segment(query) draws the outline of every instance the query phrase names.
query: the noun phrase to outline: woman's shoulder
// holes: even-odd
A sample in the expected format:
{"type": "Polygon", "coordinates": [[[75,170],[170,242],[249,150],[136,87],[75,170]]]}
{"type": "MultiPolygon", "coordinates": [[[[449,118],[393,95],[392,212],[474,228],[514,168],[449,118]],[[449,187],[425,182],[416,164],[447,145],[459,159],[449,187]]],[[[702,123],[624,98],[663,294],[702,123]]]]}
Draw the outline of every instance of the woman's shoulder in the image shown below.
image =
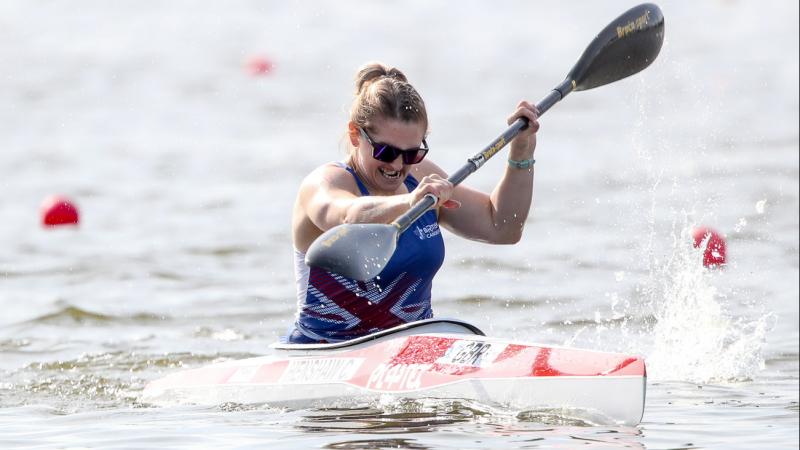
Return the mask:
{"type": "Polygon", "coordinates": [[[343,162],[333,161],[321,165],[315,168],[305,176],[305,180],[318,181],[325,179],[337,178],[347,174],[346,167],[343,162]]]}
{"type": "Polygon", "coordinates": [[[443,177],[447,178],[447,173],[431,160],[430,159],[426,159],[418,164],[414,165],[409,174],[413,176],[417,181],[428,175],[437,174],[443,177]]]}
{"type": "Polygon", "coordinates": [[[311,186],[316,188],[321,186],[332,187],[332,186],[344,188],[351,191],[355,184],[352,175],[348,172],[346,164],[340,161],[333,161],[321,165],[312,170],[304,179],[302,183],[305,186],[311,186]]]}

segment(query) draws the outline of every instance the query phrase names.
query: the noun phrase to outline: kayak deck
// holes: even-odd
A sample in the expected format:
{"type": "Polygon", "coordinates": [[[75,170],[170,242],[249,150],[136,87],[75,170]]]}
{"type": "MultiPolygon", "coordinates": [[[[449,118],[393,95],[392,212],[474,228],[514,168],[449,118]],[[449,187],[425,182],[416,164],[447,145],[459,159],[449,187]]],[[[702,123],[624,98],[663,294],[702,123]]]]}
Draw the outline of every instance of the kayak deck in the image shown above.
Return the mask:
{"type": "Polygon", "coordinates": [[[646,372],[644,360],[634,356],[577,349],[542,346],[481,336],[477,328],[448,333],[424,332],[441,328],[440,324],[425,324],[403,330],[406,334],[387,333],[379,337],[346,344],[313,344],[316,348],[287,344],[275,345],[275,355],[225,362],[172,374],[148,384],[143,393],[143,400],[152,403],[218,404],[227,402],[247,404],[263,403],[294,408],[314,408],[350,405],[373,401],[387,395],[408,399],[428,398],[472,400],[489,405],[497,405],[522,411],[553,410],[583,411],[612,423],[636,425],[642,418],[646,388],[646,372]]]}

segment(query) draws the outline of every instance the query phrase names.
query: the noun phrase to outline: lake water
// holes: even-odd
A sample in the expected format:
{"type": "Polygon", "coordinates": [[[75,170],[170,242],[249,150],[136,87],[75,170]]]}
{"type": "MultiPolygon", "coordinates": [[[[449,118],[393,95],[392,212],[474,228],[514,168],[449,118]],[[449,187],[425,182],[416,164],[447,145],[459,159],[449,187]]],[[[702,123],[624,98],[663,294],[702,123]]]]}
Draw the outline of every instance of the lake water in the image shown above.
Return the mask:
{"type": "MultiPolygon", "coordinates": [[[[798,448],[798,403],[798,4],[790,1],[660,2],[666,21],[666,41],[657,62],[635,77],[566,98],[542,118],[537,155],[534,207],[521,242],[514,246],[490,246],[445,235],[448,256],[433,289],[435,314],[469,320],[492,336],[642,355],[648,360],[648,392],[643,422],[635,428],[593,424],[564,417],[514,414],[490,406],[449,402],[375,404],[363,409],[294,411],[237,405],[153,407],[138,400],[146,382],[180,369],[263,354],[291,322],[295,306],[289,213],[299,180],[313,167],[340,158],[355,69],[374,58],[401,67],[427,100],[431,124],[431,159],[453,171],[505,129],[505,118],[519,99],[540,100],[560,81],[595,34],[633,2],[465,2],[431,5],[427,2],[134,2],[59,2],[11,0],[0,8],[0,448],[399,448],[416,449],[625,447],[634,448],[798,448]],[[729,264],[724,270],[705,270],[686,230],[703,223],[727,236],[729,264]],[[44,229],[39,226],[38,204],[55,192],[76,200],[83,217],[78,228],[44,229]],[[250,76],[244,64],[259,55],[276,64],[266,76],[250,76]]],[[[504,167],[500,154],[465,183],[490,190],[504,167]]]]}

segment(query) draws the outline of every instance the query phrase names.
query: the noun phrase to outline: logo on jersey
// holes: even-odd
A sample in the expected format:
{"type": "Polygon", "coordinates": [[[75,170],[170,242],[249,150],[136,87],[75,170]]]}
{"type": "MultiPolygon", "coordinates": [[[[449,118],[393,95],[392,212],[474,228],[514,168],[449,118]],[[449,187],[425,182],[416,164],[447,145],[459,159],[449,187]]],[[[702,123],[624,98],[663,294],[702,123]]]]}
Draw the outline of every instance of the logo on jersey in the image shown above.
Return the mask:
{"type": "Polygon", "coordinates": [[[433,224],[425,225],[424,227],[416,226],[414,230],[414,234],[421,240],[429,239],[442,234],[439,227],[437,222],[433,224]]]}

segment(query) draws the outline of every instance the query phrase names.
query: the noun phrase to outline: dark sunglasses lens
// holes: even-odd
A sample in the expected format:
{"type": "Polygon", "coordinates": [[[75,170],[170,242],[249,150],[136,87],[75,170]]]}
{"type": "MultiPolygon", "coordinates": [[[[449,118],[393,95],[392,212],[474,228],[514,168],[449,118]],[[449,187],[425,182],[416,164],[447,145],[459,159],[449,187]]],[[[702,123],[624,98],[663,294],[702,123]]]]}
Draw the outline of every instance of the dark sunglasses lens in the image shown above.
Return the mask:
{"type": "Polygon", "coordinates": [[[383,162],[392,162],[396,159],[398,155],[398,151],[396,148],[383,144],[375,144],[373,147],[373,156],[374,158],[383,162]]]}
{"type": "Polygon", "coordinates": [[[416,164],[422,161],[427,153],[427,149],[406,150],[402,150],[390,145],[378,143],[373,145],[373,157],[377,160],[384,162],[392,162],[396,160],[398,156],[401,156],[404,164],[409,165],[416,164]]]}
{"type": "Polygon", "coordinates": [[[404,164],[409,165],[418,163],[422,161],[427,152],[426,150],[420,150],[406,150],[402,152],[403,160],[404,164]]]}

